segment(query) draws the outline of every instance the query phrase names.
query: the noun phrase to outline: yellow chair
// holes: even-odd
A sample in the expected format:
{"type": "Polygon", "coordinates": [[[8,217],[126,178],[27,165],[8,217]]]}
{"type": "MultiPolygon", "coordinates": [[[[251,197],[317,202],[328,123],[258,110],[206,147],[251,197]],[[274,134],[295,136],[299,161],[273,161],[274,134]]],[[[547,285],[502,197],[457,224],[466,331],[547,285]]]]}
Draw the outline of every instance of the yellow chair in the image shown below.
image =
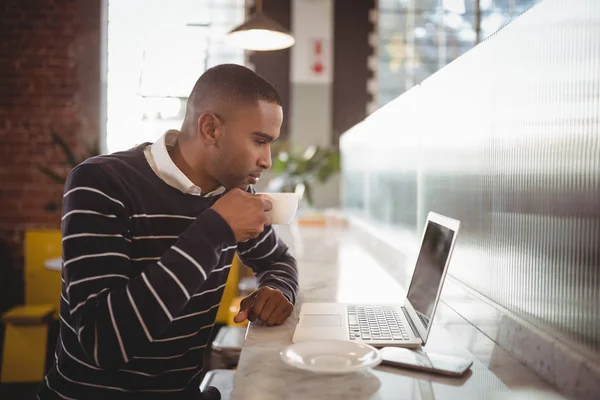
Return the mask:
{"type": "Polygon", "coordinates": [[[32,305],[15,307],[3,315],[2,319],[5,325],[4,346],[2,357],[2,372],[0,378],[1,383],[41,382],[44,377],[47,346],[48,328],[47,322],[51,319],[55,309],[53,305],[32,305]]]}
{"type": "Polygon", "coordinates": [[[50,270],[45,267],[45,262],[50,259],[62,257],[62,236],[60,230],[32,230],[25,233],[25,266],[25,305],[52,304],[55,306],[55,318],[58,318],[58,312],[60,308],[61,273],[58,271],[50,270]]]}
{"type": "Polygon", "coordinates": [[[236,323],[232,320],[239,311],[241,301],[244,297],[240,295],[239,287],[240,279],[249,276],[253,275],[250,269],[244,266],[237,254],[234,257],[219,309],[217,315],[217,323],[224,324],[228,326],[233,326],[244,327],[248,325],[248,321],[247,320],[241,323],[236,323]]]}
{"type": "Polygon", "coordinates": [[[45,260],[60,257],[62,253],[61,232],[57,230],[36,230],[25,232],[24,257],[25,304],[11,309],[2,316],[2,320],[5,325],[5,333],[3,346],[1,383],[24,382],[39,382],[44,378],[47,347],[48,323],[52,318],[58,318],[60,302],[61,278],[61,272],[49,270],[45,267],[45,260]]]}
{"type": "Polygon", "coordinates": [[[217,313],[216,320],[216,324],[227,324],[229,313],[229,307],[233,298],[238,295],[238,286],[240,270],[242,265],[240,260],[237,254],[235,254],[231,265],[229,274],[222,297],[220,306],[217,313]]]}
{"type": "Polygon", "coordinates": [[[216,336],[211,345],[211,349],[210,362],[211,368],[231,367],[237,365],[244,335],[239,335],[239,328],[247,326],[248,322],[246,321],[238,325],[232,320],[239,310],[240,302],[242,297],[238,296],[239,292],[238,286],[241,275],[245,274],[244,266],[236,253],[233,259],[228,278],[218,311],[216,319],[216,323],[226,325],[220,328],[216,336]]]}

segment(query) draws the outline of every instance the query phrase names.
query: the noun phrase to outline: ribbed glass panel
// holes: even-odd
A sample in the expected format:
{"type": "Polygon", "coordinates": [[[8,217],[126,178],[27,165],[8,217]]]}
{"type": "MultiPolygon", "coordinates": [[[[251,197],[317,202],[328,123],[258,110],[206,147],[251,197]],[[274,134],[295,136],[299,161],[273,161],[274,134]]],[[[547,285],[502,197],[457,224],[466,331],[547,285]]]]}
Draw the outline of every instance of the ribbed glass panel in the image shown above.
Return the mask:
{"type": "Polygon", "coordinates": [[[418,238],[428,211],[435,211],[461,220],[462,226],[450,274],[485,296],[555,334],[560,334],[596,352],[600,351],[600,0],[544,0],[482,43],[393,101],[342,137],[343,169],[343,202],[346,210],[366,215],[374,221],[412,232],[418,238]]]}

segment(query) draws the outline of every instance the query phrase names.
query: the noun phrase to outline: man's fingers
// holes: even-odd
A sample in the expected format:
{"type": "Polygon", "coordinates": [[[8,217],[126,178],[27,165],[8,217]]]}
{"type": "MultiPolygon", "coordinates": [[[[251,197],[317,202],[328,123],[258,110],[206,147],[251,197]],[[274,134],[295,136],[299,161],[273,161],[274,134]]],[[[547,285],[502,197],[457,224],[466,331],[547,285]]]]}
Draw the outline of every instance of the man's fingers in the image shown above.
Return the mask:
{"type": "Polygon", "coordinates": [[[245,309],[249,309],[251,305],[253,302],[255,296],[254,295],[253,297],[254,293],[251,293],[251,294],[242,299],[240,303],[240,310],[245,309]]]}
{"type": "Polygon", "coordinates": [[[275,296],[271,295],[268,299],[260,313],[258,313],[259,317],[260,320],[266,323],[267,323],[273,312],[274,312],[278,305],[278,300],[275,296]]]}
{"type": "Polygon", "coordinates": [[[273,225],[272,224],[272,216],[269,214],[265,214],[265,221],[264,225],[267,226],[273,225]]]}
{"type": "Polygon", "coordinates": [[[288,319],[291,314],[293,310],[293,305],[289,303],[287,303],[284,311],[276,322],[277,325],[281,325],[288,319]]]}
{"type": "Polygon", "coordinates": [[[266,196],[261,195],[259,196],[262,202],[262,205],[263,211],[269,211],[273,208],[272,203],[266,196]]]}
{"type": "Polygon", "coordinates": [[[285,312],[287,304],[283,301],[279,301],[277,304],[276,308],[273,310],[271,314],[265,322],[269,326],[275,325],[280,318],[283,313],[285,312]]]}
{"type": "Polygon", "coordinates": [[[259,319],[269,326],[280,325],[284,323],[291,314],[293,310],[293,305],[287,301],[281,292],[267,288],[261,288],[254,292],[249,296],[243,299],[240,305],[240,312],[234,318],[234,322],[239,323],[247,319],[251,321],[259,319]]]}
{"type": "Polygon", "coordinates": [[[251,304],[249,315],[249,320],[252,321],[256,320],[262,311],[262,310],[268,299],[269,295],[268,291],[263,289],[259,289],[254,292],[251,296],[255,297],[252,306],[251,304]]]}
{"type": "Polygon", "coordinates": [[[240,303],[240,310],[234,318],[234,322],[240,323],[249,318],[251,312],[252,306],[258,293],[253,293],[243,299],[240,303]]]}

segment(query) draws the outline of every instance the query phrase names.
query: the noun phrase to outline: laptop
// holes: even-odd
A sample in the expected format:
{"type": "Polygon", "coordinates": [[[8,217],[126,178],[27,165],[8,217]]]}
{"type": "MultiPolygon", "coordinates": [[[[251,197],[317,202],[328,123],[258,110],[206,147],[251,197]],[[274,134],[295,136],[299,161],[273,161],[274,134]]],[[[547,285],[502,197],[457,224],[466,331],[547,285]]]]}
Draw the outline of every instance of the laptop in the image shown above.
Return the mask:
{"type": "Polygon", "coordinates": [[[364,343],[377,347],[392,346],[396,347],[417,348],[425,345],[429,334],[460,225],[459,221],[431,212],[427,217],[413,274],[407,295],[403,303],[393,304],[352,304],[330,303],[304,303],[301,308],[299,319],[292,341],[296,343],[310,340],[327,339],[350,340],[364,343]]]}

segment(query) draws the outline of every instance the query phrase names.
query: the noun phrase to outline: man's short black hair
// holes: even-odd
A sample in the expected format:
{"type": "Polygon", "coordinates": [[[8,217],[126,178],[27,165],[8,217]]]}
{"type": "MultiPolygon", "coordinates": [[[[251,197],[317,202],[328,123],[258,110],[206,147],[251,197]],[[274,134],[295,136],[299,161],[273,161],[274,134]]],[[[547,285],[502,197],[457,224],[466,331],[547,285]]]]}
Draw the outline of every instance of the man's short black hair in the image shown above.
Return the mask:
{"type": "Polygon", "coordinates": [[[276,104],[282,106],[280,97],[276,89],[267,80],[248,68],[237,64],[221,64],[206,70],[196,82],[188,98],[185,119],[184,123],[194,123],[200,114],[207,111],[216,112],[224,108],[237,108],[263,101],[276,104]]]}

